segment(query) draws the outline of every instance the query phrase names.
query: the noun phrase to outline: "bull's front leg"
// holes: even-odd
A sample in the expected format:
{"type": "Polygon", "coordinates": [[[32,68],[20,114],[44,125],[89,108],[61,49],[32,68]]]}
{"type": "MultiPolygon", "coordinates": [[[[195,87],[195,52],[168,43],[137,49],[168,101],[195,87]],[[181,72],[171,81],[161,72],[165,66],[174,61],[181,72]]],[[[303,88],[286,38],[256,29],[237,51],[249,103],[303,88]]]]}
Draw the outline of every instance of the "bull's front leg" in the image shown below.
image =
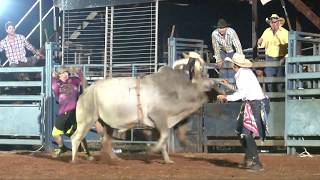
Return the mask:
{"type": "Polygon", "coordinates": [[[169,130],[168,128],[166,129],[159,130],[160,134],[160,138],[155,146],[154,145],[151,149],[152,152],[157,152],[161,151],[163,158],[165,162],[165,163],[169,164],[167,163],[173,163],[175,162],[171,160],[168,154],[167,147],[167,142],[169,134],[169,130]]]}
{"type": "Polygon", "coordinates": [[[163,113],[159,113],[159,111],[155,112],[157,113],[150,113],[149,116],[152,120],[154,123],[160,134],[160,138],[155,146],[154,145],[151,149],[152,152],[159,152],[161,151],[165,163],[173,163],[173,162],[169,157],[168,152],[166,146],[169,134],[169,132],[170,132],[168,127],[166,115],[163,113]]]}

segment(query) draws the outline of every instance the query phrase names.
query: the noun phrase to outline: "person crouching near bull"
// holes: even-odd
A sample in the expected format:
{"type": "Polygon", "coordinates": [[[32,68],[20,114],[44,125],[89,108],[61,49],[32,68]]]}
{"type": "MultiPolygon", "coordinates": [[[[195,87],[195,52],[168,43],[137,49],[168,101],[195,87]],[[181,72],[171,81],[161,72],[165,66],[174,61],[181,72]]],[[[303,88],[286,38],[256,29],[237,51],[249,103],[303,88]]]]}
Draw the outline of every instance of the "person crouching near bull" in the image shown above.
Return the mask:
{"type": "MultiPolygon", "coordinates": [[[[64,144],[62,137],[63,134],[69,137],[75,132],[76,128],[76,113],[75,113],[77,101],[80,93],[83,77],[82,72],[78,69],[70,69],[62,66],[57,72],[53,72],[52,77],[52,89],[55,96],[58,102],[59,106],[58,114],[55,121],[54,127],[52,131],[52,135],[55,142],[57,143],[58,147],[55,151],[53,157],[56,158],[60,156],[63,153],[67,151],[67,149],[64,144]],[[72,72],[73,76],[69,76],[72,72]]],[[[88,160],[93,160],[93,158],[90,154],[88,150],[87,144],[85,138],[81,144],[86,153],[88,160]]]]}
{"type": "Polygon", "coordinates": [[[260,117],[262,115],[261,111],[264,107],[263,103],[266,98],[256,77],[252,70],[249,68],[253,66],[252,65],[251,61],[245,58],[245,56],[241,54],[235,53],[232,58],[233,59],[227,58],[225,59],[233,63],[233,69],[236,73],[234,77],[236,81],[236,90],[233,94],[229,95],[218,95],[217,100],[221,102],[242,100],[244,102],[241,108],[240,113],[238,117],[238,125],[236,131],[240,137],[240,141],[245,151],[245,156],[243,164],[240,164],[239,167],[257,171],[263,170],[263,167],[261,163],[258,155],[257,146],[255,141],[255,137],[259,137],[264,140],[266,136],[266,125],[265,118],[260,117]]]}

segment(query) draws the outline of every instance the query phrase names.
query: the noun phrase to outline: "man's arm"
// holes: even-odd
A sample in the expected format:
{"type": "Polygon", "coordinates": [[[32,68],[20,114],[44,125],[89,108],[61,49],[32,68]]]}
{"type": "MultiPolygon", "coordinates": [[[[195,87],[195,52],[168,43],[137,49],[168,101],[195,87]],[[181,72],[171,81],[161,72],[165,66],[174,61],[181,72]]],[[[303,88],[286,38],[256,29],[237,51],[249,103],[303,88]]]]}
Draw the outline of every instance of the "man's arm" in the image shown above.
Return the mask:
{"type": "Polygon", "coordinates": [[[243,54],[242,47],[241,43],[240,42],[239,38],[236,32],[234,32],[236,31],[232,29],[231,33],[233,46],[234,46],[237,53],[243,54]]]}
{"type": "Polygon", "coordinates": [[[266,39],[268,29],[266,29],[258,40],[258,43],[257,41],[258,48],[265,48],[266,43],[265,43],[264,39],[266,39]]]}
{"type": "Polygon", "coordinates": [[[33,54],[37,54],[38,56],[39,53],[37,49],[33,47],[33,45],[23,36],[24,43],[25,47],[33,53],[33,54]]]}
{"type": "Polygon", "coordinates": [[[217,41],[215,36],[212,34],[212,45],[214,52],[216,60],[216,63],[218,63],[224,60],[221,59],[220,51],[220,47],[217,41]]]}
{"type": "Polygon", "coordinates": [[[1,40],[0,43],[0,51],[1,53],[4,49],[4,40],[1,40]]]}

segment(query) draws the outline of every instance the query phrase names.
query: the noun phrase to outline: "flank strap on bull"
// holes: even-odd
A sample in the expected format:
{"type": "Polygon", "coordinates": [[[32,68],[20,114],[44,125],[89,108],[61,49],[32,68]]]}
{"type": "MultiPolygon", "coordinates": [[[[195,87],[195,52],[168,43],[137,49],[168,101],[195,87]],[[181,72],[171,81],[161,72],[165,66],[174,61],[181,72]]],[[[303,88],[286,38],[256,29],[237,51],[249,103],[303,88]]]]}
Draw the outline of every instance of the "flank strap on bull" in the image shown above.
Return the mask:
{"type": "Polygon", "coordinates": [[[136,79],[136,88],[137,104],[137,110],[138,120],[139,124],[142,124],[143,118],[144,116],[142,108],[140,95],[141,85],[141,79],[142,78],[138,77],[136,79]]]}

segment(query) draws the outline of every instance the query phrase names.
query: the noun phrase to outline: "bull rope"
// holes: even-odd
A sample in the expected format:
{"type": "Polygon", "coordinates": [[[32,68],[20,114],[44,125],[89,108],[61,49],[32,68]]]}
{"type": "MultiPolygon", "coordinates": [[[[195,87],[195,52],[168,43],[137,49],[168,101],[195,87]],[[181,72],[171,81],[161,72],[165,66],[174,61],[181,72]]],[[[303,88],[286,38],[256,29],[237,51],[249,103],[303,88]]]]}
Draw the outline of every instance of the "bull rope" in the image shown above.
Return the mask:
{"type": "Polygon", "coordinates": [[[137,104],[137,110],[138,120],[139,124],[141,124],[144,116],[142,108],[140,94],[141,84],[141,80],[138,76],[136,79],[136,88],[137,104]]]}

